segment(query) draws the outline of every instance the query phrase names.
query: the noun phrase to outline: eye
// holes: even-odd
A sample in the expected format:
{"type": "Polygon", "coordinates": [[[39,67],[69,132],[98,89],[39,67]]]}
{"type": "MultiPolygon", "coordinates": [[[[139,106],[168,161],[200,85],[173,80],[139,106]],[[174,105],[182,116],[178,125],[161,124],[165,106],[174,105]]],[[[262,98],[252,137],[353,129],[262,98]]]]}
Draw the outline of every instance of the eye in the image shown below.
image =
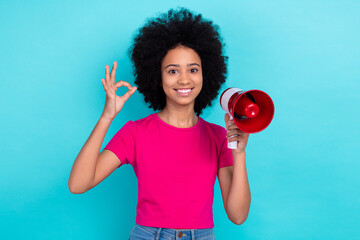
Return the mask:
{"type": "Polygon", "coordinates": [[[172,69],[168,71],[168,73],[173,74],[174,74],[178,71],[174,69],[172,69]]]}
{"type": "Polygon", "coordinates": [[[196,68],[194,68],[190,70],[192,73],[198,72],[198,69],[196,68]]]}

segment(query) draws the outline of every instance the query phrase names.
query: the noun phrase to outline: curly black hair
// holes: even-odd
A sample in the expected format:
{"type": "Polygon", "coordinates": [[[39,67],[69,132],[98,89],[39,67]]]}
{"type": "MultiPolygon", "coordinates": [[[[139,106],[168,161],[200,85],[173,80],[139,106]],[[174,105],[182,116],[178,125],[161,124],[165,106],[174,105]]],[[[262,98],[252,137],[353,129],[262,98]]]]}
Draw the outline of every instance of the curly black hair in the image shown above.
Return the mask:
{"type": "Polygon", "coordinates": [[[158,109],[162,110],[166,105],[166,96],[161,84],[162,80],[161,75],[161,63],[168,51],[180,45],[193,49],[200,57],[202,63],[203,81],[203,87],[196,99],[195,98],[194,110],[197,116],[201,114],[203,109],[207,106],[212,106],[211,101],[216,97],[221,86],[225,81],[227,74],[227,63],[228,57],[223,55],[223,46],[225,46],[219,33],[219,27],[210,20],[204,19],[201,14],[195,14],[185,8],[181,8],[177,10],[171,9],[166,13],[161,14],[157,17],[149,19],[145,25],[139,29],[137,33],[133,39],[133,43],[128,52],[133,63],[135,80],[139,92],[143,94],[145,98],[145,102],[150,102],[149,108],[158,109]]]}

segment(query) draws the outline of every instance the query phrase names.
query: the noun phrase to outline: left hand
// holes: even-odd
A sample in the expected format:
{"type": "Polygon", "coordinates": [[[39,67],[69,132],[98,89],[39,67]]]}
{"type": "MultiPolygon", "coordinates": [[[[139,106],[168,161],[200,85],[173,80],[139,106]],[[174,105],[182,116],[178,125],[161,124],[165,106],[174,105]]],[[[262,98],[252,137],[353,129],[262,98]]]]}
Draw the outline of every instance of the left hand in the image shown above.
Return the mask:
{"type": "Polygon", "coordinates": [[[229,114],[226,113],[225,116],[225,123],[226,125],[228,142],[237,141],[238,141],[237,145],[237,149],[232,149],[232,152],[238,153],[245,152],[245,149],[248,141],[249,135],[249,133],[246,133],[240,130],[235,124],[233,118],[231,121],[229,114]],[[237,136],[232,136],[234,135],[239,135],[237,136]]]}

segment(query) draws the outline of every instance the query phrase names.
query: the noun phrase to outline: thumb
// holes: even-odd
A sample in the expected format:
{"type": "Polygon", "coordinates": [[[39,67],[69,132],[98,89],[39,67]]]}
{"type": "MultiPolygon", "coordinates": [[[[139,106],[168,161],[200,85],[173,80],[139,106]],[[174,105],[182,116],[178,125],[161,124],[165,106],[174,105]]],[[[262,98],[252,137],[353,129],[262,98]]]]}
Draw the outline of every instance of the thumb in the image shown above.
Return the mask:
{"type": "Polygon", "coordinates": [[[133,87],[132,87],[130,95],[132,95],[137,89],[137,87],[135,86],[133,87]]]}
{"type": "Polygon", "coordinates": [[[130,91],[129,89],[122,97],[126,102],[133,94],[136,90],[136,87],[132,87],[130,91]]]}
{"type": "Polygon", "coordinates": [[[228,113],[225,113],[224,119],[226,123],[229,121],[230,117],[228,113]]]}

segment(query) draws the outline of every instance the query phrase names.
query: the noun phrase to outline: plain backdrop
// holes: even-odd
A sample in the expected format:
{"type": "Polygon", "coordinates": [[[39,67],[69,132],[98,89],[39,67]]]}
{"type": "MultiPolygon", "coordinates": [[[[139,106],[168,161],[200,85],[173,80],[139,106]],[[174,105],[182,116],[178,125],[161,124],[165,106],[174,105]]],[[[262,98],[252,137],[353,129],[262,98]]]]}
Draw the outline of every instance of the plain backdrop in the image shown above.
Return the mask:
{"type": "MultiPolygon", "coordinates": [[[[71,194],[68,188],[68,179],[74,160],[99,119],[103,109],[106,96],[101,81],[105,74],[105,65],[118,61],[116,81],[125,80],[133,85],[132,66],[127,53],[133,34],[150,17],[179,6],[186,7],[219,25],[225,44],[225,53],[229,58],[229,75],[221,91],[229,87],[263,90],[271,96],[275,105],[275,113],[272,123],[262,132],[250,135],[246,161],[252,201],[248,218],[243,225],[235,225],[227,218],[222,201],[220,187],[216,179],[213,209],[216,239],[360,239],[360,143],[359,139],[360,95],[360,2],[323,0],[307,1],[217,1],[211,0],[153,1],[69,1],[39,0],[27,1],[0,1],[0,100],[1,104],[0,133],[1,160],[0,167],[0,239],[127,239],[135,222],[137,198],[137,180],[131,165],[123,165],[96,187],[83,194],[71,194]]],[[[140,93],[136,92],[128,101],[107,132],[102,148],[127,121],[143,118],[154,112],[148,107],[140,93]]],[[[224,112],[219,105],[219,95],[201,116],[205,120],[225,127],[224,112]]],[[[123,87],[116,92],[122,95],[127,89],[123,87]]],[[[179,189],[179,195],[186,193],[186,189],[179,189]]]]}

